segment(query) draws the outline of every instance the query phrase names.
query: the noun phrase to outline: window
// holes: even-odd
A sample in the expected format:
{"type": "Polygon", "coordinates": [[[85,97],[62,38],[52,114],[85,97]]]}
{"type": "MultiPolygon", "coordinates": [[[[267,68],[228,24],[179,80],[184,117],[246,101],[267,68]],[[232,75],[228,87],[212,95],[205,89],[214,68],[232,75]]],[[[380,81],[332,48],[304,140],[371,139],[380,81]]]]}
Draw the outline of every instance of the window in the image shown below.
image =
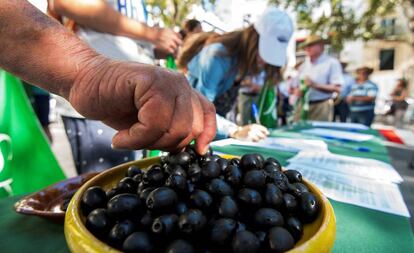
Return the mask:
{"type": "Polygon", "coordinates": [[[380,51],[380,70],[393,70],[394,68],[394,59],[395,49],[383,49],[381,50],[380,51]]]}
{"type": "Polygon", "coordinates": [[[385,18],[381,20],[381,27],[383,31],[385,36],[391,36],[396,34],[396,29],[395,25],[396,21],[395,18],[385,18]]]}

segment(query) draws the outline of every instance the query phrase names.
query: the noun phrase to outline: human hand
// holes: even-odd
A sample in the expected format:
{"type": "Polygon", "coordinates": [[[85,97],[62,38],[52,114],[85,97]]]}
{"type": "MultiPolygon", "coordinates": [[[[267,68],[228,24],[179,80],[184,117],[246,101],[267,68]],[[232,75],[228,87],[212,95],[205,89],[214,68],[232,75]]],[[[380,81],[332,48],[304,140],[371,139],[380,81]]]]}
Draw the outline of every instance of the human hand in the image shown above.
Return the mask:
{"type": "Polygon", "coordinates": [[[355,97],[351,96],[347,96],[346,98],[346,102],[349,104],[353,102],[353,98],[355,97]]]}
{"type": "Polygon", "coordinates": [[[69,93],[69,100],[76,110],[86,117],[102,121],[119,132],[112,139],[114,148],[135,149],[149,148],[170,151],[178,151],[195,139],[197,152],[203,154],[207,151],[209,142],[213,140],[216,128],[215,111],[214,105],[190,87],[185,77],[181,74],[161,68],[137,63],[114,61],[98,56],[88,63],[85,68],[80,71],[69,93]]]}
{"type": "Polygon", "coordinates": [[[261,140],[265,138],[269,135],[269,132],[266,127],[263,126],[258,124],[249,124],[251,125],[247,125],[240,127],[233,133],[229,136],[232,138],[249,141],[253,141],[256,142],[261,140]]]}
{"type": "Polygon", "coordinates": [[[316,85],[315,84],[309,77],[305,77],[304,82],[307,87],[312,88],[316,85]]]}
{"type": "Polygon", "coordinates": [[[156,29],[155,36],[152,42],[155,46],[157,50],[165,53],[166,54],[170,54],[175,55],[179,46],[182,44],[182,40],[180,35],[172,30],[171,29],[163,28],[153,28],[156,29]]]}

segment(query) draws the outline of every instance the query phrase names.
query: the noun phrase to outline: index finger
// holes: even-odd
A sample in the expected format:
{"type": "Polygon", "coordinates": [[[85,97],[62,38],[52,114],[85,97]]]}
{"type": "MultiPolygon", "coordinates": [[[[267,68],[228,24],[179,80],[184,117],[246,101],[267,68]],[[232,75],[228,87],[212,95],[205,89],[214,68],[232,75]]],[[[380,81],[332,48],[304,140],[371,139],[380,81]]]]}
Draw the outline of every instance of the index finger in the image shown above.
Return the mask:
{"type": "Polygon", "coordinates": [[[202,105],[203,113],[204,129],[199,136],[195,136],[196,142],[196,146],[195,144],[196,151],[200,154],[205,154],[208,150],[208,146],[211,141],[215,138],[216,132],[216,113],[214,105],[199,93],[193,90],[197,95],[200,101],[201,107],[202,105]]]}

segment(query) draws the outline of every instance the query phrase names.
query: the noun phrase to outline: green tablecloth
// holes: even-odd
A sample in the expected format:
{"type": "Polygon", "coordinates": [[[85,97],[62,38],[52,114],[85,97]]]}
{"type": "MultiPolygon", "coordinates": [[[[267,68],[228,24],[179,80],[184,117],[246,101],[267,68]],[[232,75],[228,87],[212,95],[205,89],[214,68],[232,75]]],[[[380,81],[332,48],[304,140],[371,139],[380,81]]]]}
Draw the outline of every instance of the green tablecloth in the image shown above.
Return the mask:
{"type": "MultiPolygon", "coordinates": [[[[331,200],[335,212],[337,223],[336,239],[333,252],[414,252],[414,238],[408,218],[368,209],[331,200]]],[[[34,252],[38,253],[47,252],[68,252],[63,232],[63,225],[55,224],[41,218],[19,215],[13,211],[13,205],[19,198],[14,197],[0,200],[0,252],[34,252]]],[[[374,130],[367,131],[378,136],[372,140],[359,144],[348,143],[344,146],[338,145],[329,145],[329,150],[335,153],[363,157],[373,158],[384,161],[389,163],[389,157],[386,149],[381,143],[381,138],[374,130]],[[352,147],[362,145],[370,148],[371,152],[353,152],[352,147]]],[[[233,147],[214,148],[218,151],[239,155],[246,153],[259,152],[266,156],[274,156],[284,163],[295,154],[288,152],[282,152],[266,149],[259,150],[245,147],[233,147]]],[[[309,126],[303,125],[291,128],[279,130],[272,132],[272,136],[300,138],[299,130],[309,126]]]]}

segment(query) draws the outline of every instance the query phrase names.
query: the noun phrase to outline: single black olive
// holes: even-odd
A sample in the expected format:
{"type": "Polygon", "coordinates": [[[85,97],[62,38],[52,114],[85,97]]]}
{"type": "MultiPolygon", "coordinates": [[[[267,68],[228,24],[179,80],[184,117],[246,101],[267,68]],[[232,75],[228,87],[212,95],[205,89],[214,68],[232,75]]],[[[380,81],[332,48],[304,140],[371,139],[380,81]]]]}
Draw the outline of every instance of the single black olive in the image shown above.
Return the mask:
{"type": "Polygon", "coordinates": [[[187,178],[187,172],[179,165],[173,165],[169,172],[170,175],[179,175],[185,177],[183,178],[187,178]]]}
{"type": "Polygon", "coordinates": [[[319,208],[319,202],[316,197],[312,193],[308,192],[304,192],[301,196],[300,203],[301,214],[303,218],[303,220],[307,223],[311,222],[315,220],[318,214],[319,208]]]}
{"type": "Polygon", "coordinates": [[[289,192],[297,198],[300,198],[303,192],[309,192],[309,190],[304,184],[300,183],[298,183],[288,184],[289,192]]]}
{"type": "Polygon", "coordinates": [[[258,160],[259,164],[258,163],[259,168],[262,168],[264,164],[265,160],[263,156],[260,154],[257,153],[253,154],[256,158],[258,160]]]}
{"type": "Polygon", "coordinates": [[[243,155],[240,161],[240,168],[244,171],[246,171],[256,169],[260,169],[261,163],[257,156],[253,154],[245,154],[247,155],[243,155]]]}
{"type": "Polygon", "coordinates": [[[282,192],[286,192],[288,191],[288,187],[289,181],[287,177],[281,172],[275,172],[268,174],[269,178],[270,176],[272,180],[271,180],[282,192]]]}
{"type": "Polygon", "coordinates": [[[229,165],[229,161],[227,159],[223,158],[219,158],[217,161],[217,165],[218,164],[221,171],[224,172],[228,165],[229,165]]]}
{"type": "Polygon", "coordinates": [[[228,218],[234,218],[237,214],[239,210],[236,201],[230,196],[224,196],[221,200],[218,207],[218,212],[220,216],[228,218]]]}
{"type": "Polygon", "coordinates": [[[161,167],[159,166],[161,165],[152,165],[144,175],[142,180],[146,183],[152,186],[156,186],[154,187],[160,186],[164,183],[165,177],[161,167]]]}
{"type": "Polygon", "coordinates": [[[261,229],[266,229],[266,230],[274,226],[283,226],[284,224],[284,220],[282,214],[278,211],[274,209],[270,208],[262,208],[258,210],[257,210],[255,214],[254,215],[254,220],[255,226],[256,226],[261,229]]]}
{"type": "Polygon", "coordinates": [[[175,192],[175,191],[168,187],[159,187],[151,192],[148,196],[146,200],[146,204],[149,209],[151,210],[164,212],[171,208],[175,206],[176,203],[178,198],[176,193],[175,192]]]}
{"type": "Polygon", "coordinates": [[[138,167],[136,166],[129,166],[125,174],[126,177],[130,177],[132,178],[136,175],[145,173],[138,167]]]}
{"type": "Polygon", "coordinates": [[[200,181],[201,177],[201,168],[198,164],[194,163],[195,164],[191,164],[187,171],[188,178],[194,183],[196,183],[200,181]]]}
{"type": "Polygon", "coordinates": [[[130,177],[125,177],[119,181],[116,187],[119,191],[121,193],[136,193],[138,185],[138,183],[130,177]]]}
{"type": "Polygon", "coordinates": [[[157,218],[153,221],[152,228],[152,232],[156,234],[169,235],[173,233],[176,229],[177,224],[178,220],[178,216],[174,214],[166,214],[168,215],[163,215],[157,218]]]}
{"type": "Polygon", "coordinates": [[[143,173],[141,174],[137,174],[132,177],[132,179],[136,182],[138,183],[136,184],[140,184],[142,181],[142,179],[144,175],[143,173]]]}
{"type": "Polygon", "coordinates": [[[240,164],[240,159],[238,158],[232,158],[231,160],[230,158],[229,165],[239,166],[240,164]]]}
{"type": "Polygon", "coordinates": [[[226,218],[222,218],[213,222],[209,235],[210,242],[217,245],[223,245],[228,244],[231,240],[236,229],[237,225],[236,221],[232,219],[226,218]]]}
{"type": "Polygon", "coordinates": [[[203,178],[208,180],[211,179],[215,178],[219,176],[221,172],[221,170],[217,162],[213,161],[207,161],[201,171],[201,174],[203,178]]]}
{"type": "Polygon", "coordinates": [[[242,179],[242,174],[240,169],[235,165],[229,165],[226,169],[225,180],[231,185],[234,187],[237,187],[240,183],[242,179]]]}
{"type": "Polygon", "coordinates": [[[264,166],[269,165],[271,165],[277,168],[277,170],[281,172],[282,171],[282,167],[279,161],[276,159],[272,157],[270,157],[266,159],[264,163],[264,166]]]}
{"type": "Polygon", "coordinates": [[[154,246],[153,242],[150,237],[147,233],[141,231],[137,231],[128,236],[125,240],[122,247],[123,251],[128,252],[133,252],[148,253],[152,252],[154,246]]]}
{"type": "Polygon", "coordinates": [[[284,171],[284,173],[287,177],[290,183],[301,183],[302,181],[302,175],[299,171],[295,170],[288,170],[284,171]]]}
{"type": "Polygon", "coordinates": [[[190,235],[194,233],[196,233],[202,230],[205,226],[207,222],[207,220],[203,213],[200,210],[196,209],[190,209],[185,213],[181,215],[180,215],[178,223],[179,225],[180,231],[185,234],[190,235]]]}
{"type": "Polygon", "coordinates": [[[148,196],[152,191],[156,189],[155,187],[148,187],[144,189],[143,189],[139,195],[140,198],[143,203],[146,203],[146,200],[148,196]]]}
{"type": "Polygon", "coordinates": [[[137,195],[128,193],[125,193],[117,195],[108,201],[107,208],[108,215],[113,218],[118,219],[128,218],[137,214],[141,211],[142,211],[142,203],[140,199],[137,195]]]}
{"type": "Polygon", "coordinates": [[[273,252],[284,252],[289,250],[293,248],[294,246],[294,240],[292,236],[285,228],[279,227],[274,227],[269,230],[268,235],[268,245],[269,249],[273,252]]]}
{"type": "Polygon", "coordinates": [[[89,213],[89,214],[86,219],[86,223],[85,224],[87,229],[93,233],[93,234],[99,238],[101,238],[107,235],[111,226],[109,218],[107,214],[107,210],[103,208],[98,208],[89,213]]]}
{"type": "Polygon", "coordinates": [[[97,208],[102,208],[106,207],[107,201],[107,196],[106,192],[100,187],[98,186],[95,186],[88,188],[83,195],[81,201],[81,205],[83,213],[86,215],[93,210],[97,208]]]}
{"type": "Polygon", "coordinates": [[[194,253],[195,251],[194,246],[189,242],[185,240],[181,239],[179,239],[172,241],[167,247],[165,253],[194,253]]]}
{"type": "Polygon", "coordinates": [[[232,187],[223,180],[218,178],[214,178],[216,179],[212,179],[208,186],[208,191],[212,194],[217,197],[221,197],[229,195],[233,195],[233,191],[232,187]]]}
{"type": "Polygon", "coordinates": [[[288,193],[284,193],[283,196],[284,206],[287,212],[293,213],[297,211],[298,207],[298,203],[295,197],[292,195],[288,193]]]}
{"type": "Polygon", "coordinates": [[[238,199],[242,205],[249,207],[258,207],[261,205],[262,201],[262,200],[261,196],[259,192],[255,190],[247,188],[244,188],[240,190],[238,194],[238,199]]]}
{"type": "Polygon", "coordinates": [[[261,170],[250,170],[245,173],[243,180],[244,185],[249,188],[258,189],[262,188],[265,185],[266,181],[266,177],[263,171],[261,170]]]}
{"type": "Polygon", "coordinates": [[[170,175],[167,179],[165,183],[165,186],[167,186],[177,191],[185,191],[187,186],[185,177],[184,177],[180,175],[170,175]]]}
{"type": "Polygon", "coordinates": [[[192,207],[197,208],[202,210],[210,208],[213,203],[213,200],[211,196],[208,192],[201,190],[197,189],[190,195],[190,199],[189,200],[192,207]]]}
{"type": "Polygon", "coordinates": [[[254,253],[259,252],[260,248],[260,242],[256,235],[249,231],[246,230],[244,231],[237,232],[232,241],[232,248],[234,253],[254,253]]]}
{"type": "Polygon", "coordinates": [[[299,241],[303,234],[303,226],[301,222],[298,218],[294,217],[290,217],[286,220],[286,224],[285,226],[289,232],[290,232],[293,237],[295,241],[295,242],[299,241]]]}
{"type": "Polygon", "coordinates": [[[279,188],[276,185],[272,184],[266,184],[266,186],[264,192],[264,200],[266,204],[270,207],[274,208],[278,208],[282,206],[284,202],[283,199],[283,194],[279,188]]]}
{"type": "Polygon", "coordinates": [[[132,221],[128,220],[123,220],[113,226],[109,233],[108,238],[109,241],[113,244],[119,247],[120,247],[126,238],[127,237],[135,231],[135,225],[132,221]]]}

